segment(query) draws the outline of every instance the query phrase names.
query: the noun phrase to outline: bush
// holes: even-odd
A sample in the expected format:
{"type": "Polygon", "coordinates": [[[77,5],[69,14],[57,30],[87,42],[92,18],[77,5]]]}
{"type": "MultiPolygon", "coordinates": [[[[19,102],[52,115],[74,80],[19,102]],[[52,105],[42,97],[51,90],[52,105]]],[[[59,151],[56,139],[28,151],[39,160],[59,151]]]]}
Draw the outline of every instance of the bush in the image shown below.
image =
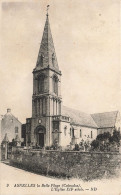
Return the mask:
{"type": "Polygon", "coordinates": [[[93,150],[108,151],[113,151],[115,150],[116,152],[118,147],[119,149],[121,136],[120,133],[120,131],[118,131],[115,129],[114,129],[112,137],[111,134],[108,132],[104,132],[103,134],[99,134],[96,139],[97,140],[93,140],[91,144],[91,149],[93,150]]]}
{"type": "Polygon", "coordinates": [[[94,149],[99,149],[99,140],[93,140],[91,144],[91,148],[94,149]]]}
{"type": "Polygon", "coordinates": [[[103,141],[111,138],[111,134],[108,132],[104,132],[103,134],[99,134],[96,139],[96,140],[103,141]]]}
{"type": "Polygon", "coordinates": [[[113,135],[110,140],[110,142],[114,142],[117,143],[118,147],[120,144],[120,140],[121,138],[120,131],[118,131],[114,130],[113,135]]]}

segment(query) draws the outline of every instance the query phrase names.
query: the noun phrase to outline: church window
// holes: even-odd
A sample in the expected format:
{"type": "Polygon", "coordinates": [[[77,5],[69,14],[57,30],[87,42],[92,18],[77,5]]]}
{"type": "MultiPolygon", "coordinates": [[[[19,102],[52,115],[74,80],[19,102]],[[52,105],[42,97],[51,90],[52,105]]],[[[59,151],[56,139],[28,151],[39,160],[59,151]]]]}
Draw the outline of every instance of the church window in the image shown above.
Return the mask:
{"type": "Polygon", "coordinates": [[[53,52],[52,57],[52,63],[54,67],[55,65],[55,56],[53,52]]]}
{"type": "Polygon", "coordinates": [[[57,114],[57,100],[56,102],[56,116],[57,114]]]}
{"type": "Polygon", "coordinates": [[[71,128],[70,127],[70,137],[72,133],[71,128]]]}
{"type": "Polygon", "coordinates": [[[80,128],[80,137],[82,137],[82,130],[80,128]]]}
{"type": "Polygon", "coordinates": [[[45,115],[46,113],[46,99],[44,97],[42,100],[42,114],[45,115]]]}
{"type": "Polygon", "coordinates": [[[58,79],[55,75],[53,78],[53,89],[54,93],[58,95],[58,79]]]}
{"type": "Polygon", "coordinates": [[[15,127],[15,133],[18,133],[18,127],[15,127]]]}
{"type": "Polygon", "coordinates": [[[74,127],[72,130],[72,139],[74,136],[74,127]]]}
{"type": "Polygon", "coordinates": [[[38,99],[38,115],[40,115],[40,99],[38,99]]]}
{"type": "Polygon", "coordinates": [[[67,133],[67,126],[65,126],[64,129],[64,134],[66,137],[67,133]]]}
{"type": "Polygon", "coordinates": [[[38,122],[39,122],[39,123],[40,125],[42,121],[41,120],[40,118],[38,122]]]}
{"type": "Polygon", "coordinates": [[[59,130],[59,122],[55,121],[53,123],[53,128],[54,132],[58,132],[59,130]]]}
{"type": "Polygon", "coordinates": [[[42,98],[40,98],[40,117],[43,113],[42,110],[43,108],[42,107],[43,105],[42,98]]]}
{"type": "Polygon", "coordinates": [[[44,91],[44,76],[42,74],[40,77],[39,75],[38,82],[38,91],[39,93],[43,93],[44,91]]]}
{"type": "Polygon", "coordinates": [[[93,134],[91,130],[91,138],[93,138],[93,134]]]}

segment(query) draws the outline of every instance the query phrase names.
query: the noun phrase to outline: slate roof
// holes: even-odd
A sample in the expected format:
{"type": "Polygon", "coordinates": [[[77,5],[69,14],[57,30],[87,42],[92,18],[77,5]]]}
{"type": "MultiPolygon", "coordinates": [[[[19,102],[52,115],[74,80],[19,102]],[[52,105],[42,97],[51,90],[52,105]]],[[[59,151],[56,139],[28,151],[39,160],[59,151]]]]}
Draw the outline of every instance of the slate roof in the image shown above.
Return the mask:
{"type": "Polygon", "coordinates": [[[98,128],[102,128],[113,127],[115,126],[116,119],[117,117],[118,111],[111,111],[113,112],[109,112],[99,113],[91,114],[92,117],[96,123],[98,127],[98,128]]]}
{"type": "Polygon", "coordinates": [[[74,109],[69,108],[65,106],[63,106],[62,109],[62,114],[63,116],[67,116],[70,117],[71,121],[70,120],[71,124],[79,125],[87,127],[99,128],[103,128],[114,127],[115,125],[118,112],[118,111],[107,112],[101,113],[89,114],[82,112],[79,111],[74,109]]]}
{"type": "Polygon", "coordinates": [[[49,66],[52,68],[57,69],[58,69],[58,64],[56,55],[54,45],[52,36],[49,22],[49,17],[47,14],[47,16],[44,29],[41,43],[40,47],[37,61],[35,70],[40,70],[41,68],[45,68],[49,66]],[[53,64],[53,60],[54,58],[54,62],[53,64]]]}
{"type": "Polygon", "coordinates": [[[71,121],[71,124],[76,124],[84,126],[89,127],[97,128],[97,125],[93,119],[90,114],[84,113],[74,109],[69,108],[65,106],[63,106],[62,109],[62,115],[65,116],[66,116],[70,117],[71,121]]]}

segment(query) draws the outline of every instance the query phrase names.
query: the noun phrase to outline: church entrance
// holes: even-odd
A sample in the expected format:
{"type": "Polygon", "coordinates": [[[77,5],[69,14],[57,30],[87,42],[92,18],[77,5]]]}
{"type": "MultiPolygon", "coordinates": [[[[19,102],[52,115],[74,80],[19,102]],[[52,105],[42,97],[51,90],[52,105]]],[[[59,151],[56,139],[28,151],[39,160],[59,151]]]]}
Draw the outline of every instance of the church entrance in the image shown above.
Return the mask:
{"type": "Polygon", "coordinates": [[[45,127],[41,126],[39,126],[35,129],[35,133],[36,145],[37,147],[42,148],[45,146],[46,134],[46,132],[45,127]]]}
{"type": "Polygon", "coordinates": [[[44,133],[39,133],[38,136],[38,138],[39,145],[42,149],[44,146],[44,133]]]}

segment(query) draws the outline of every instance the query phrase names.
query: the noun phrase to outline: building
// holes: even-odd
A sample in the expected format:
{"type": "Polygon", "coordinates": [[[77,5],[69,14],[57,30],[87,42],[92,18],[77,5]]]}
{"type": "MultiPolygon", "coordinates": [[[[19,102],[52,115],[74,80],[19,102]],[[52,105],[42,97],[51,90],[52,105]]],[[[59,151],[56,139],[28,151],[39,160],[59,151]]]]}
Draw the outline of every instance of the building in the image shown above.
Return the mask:
{"type": "Polygon", "coordinates": [[[0,123],[0,131],[1,135],[0,138],[1,136],[0,145],[6,136],[8,140],[10,142],[13,142],[11,141],[17,137],[15,136],[19,137],[19,138],[22,142],[21,135],[21,125],[22,125],[20,121],[11,113],[11,108],[10,110],[8,107],[7,112],[6,114],[1,116],[0,123]]]}
{"type": "Polygon", "coordinates": [[[43,34],[38,56],[36,66],[33,71],[33,84],[32,107],[32,117],[26,119],[26,146],[35,146],[39,145],[42,148],[46,146],[50,146],[56,143],[64,147],[71,143],[73,145],[82,141],[80,140],[87,140],[91,141],[96,138],[97,135],[105,131],[109,131],[114,129],[115,125],[119,126],[120,121],[119,112],[114,112],[98,114],[88,114],[72,109],[66,107],[62,105],[61,88],[61,77],[62,75],[58,65],[56,54],[53,41],[49,21],[49,17],[47,13],[46,21],[43,34]]]}
{"type": "Polygon", "coordinates": [[[98,127],[97,130],[97,135],[102,134],[105,132],[110,132],[112,136],[114,129],[115,129],[119,131],[120,131],[121,124],[121,120],[119,111],[111,111],[113,112],[97,113],[91,115],[93,119],[96,123],[98,127]]]}

